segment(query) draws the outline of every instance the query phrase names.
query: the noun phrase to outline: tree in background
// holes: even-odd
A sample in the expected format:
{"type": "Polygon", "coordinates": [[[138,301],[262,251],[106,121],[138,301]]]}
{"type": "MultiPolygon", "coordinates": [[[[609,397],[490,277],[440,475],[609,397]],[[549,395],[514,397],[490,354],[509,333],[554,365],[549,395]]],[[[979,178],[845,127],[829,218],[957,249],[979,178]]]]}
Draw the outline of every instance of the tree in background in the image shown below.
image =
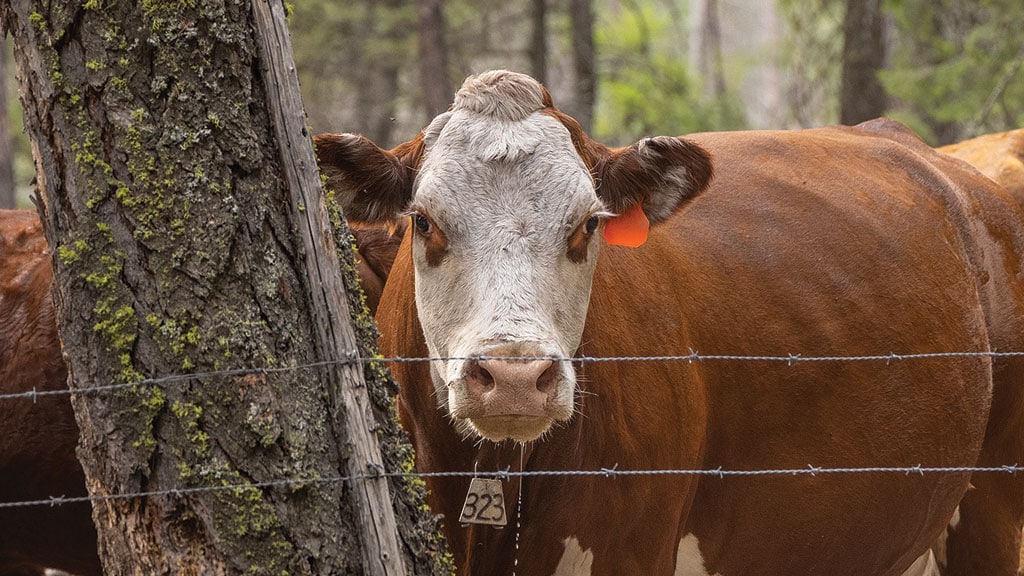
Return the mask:
{"type": "Polygon", "coordinates": [[[594,12],[591,0],[569,0],[569,7],[572,32],[572,55],[574,67],[575,83],[574,98],[567,110],[580,124],[584,131],[588,132],[592,131],[594,110],[597,94],[597,66],[594,33],[595,23],[594,12]]]}
{"type": "Polygon", "coordinates": [[[818,126],[838,122],[839,101],[833,96],[839,93],[840,79],[840,67],[835,64],[842,61],[842,27],[844,3],[837,0],[778,0],[778,8],[787,29],[782,36],[781,64],[785,74],[785,97],[789,104],[784,118],[780,118],[780,125],[787,127],[805,127],[818,126]]]}
{"type": "Polygon", "coordinates": [[[1003,131],[1024,126],[1024,43],[1021,32],[1024,28],[1024,4],[1018,0],[987,0],[983,2],[967,2],[951,0],[889,0],[886,5],[893,17],[895,30],[891,35],[891,63],[880,75],[887,92],[899,101],[893,105],[893,115],[913,128],[933,145],[946,144],[984,133],[1003,131]]]}
{"type": "Polygon", "coordinates": [[[529,74],[543,84],[547,83],[548,42],[547,37],[547,0],[531,0],[531,40],[528,49],[530,64],[529,74]]]}
{"type": "Polygon", "coordinates": [[[594,133],[598,138],[613,144],[625,144],[644,136],[660,134],[674,135],[704,130],[738,128],[745,125],[736,95],[728,90],[722,77],[723,96],[717,98],[712,90],[707,97],[701,83],[703,79],[695,75],[687,64],[685,39],[675,33],[671,16],[662,5],[650,2],[627,1],[616,11],[603,12],[598,28],[597,41],[600,75],[599,98],[594,133]]]}
{"type": "Polygon", "coordinates": [[[401,0],[354,0],[342,3],[322,0],[311,0],[297,5],[289,22],[304,100],[314,132],[343,131],[361,133],[386,146],[405,135],[394,133],[419,128],[421,117],[404,124],[396,120],[410,101],[401,94],[411,92],[408,79],[410,62],[417,62],[409,56],[416,53],[417,6],[401,0]]]}
{"type": "Polygon", "coordinates": [[[419,52],[420,78],[423,88],[423,98],[427,121],[448,109],[454,94],[448,68],[448,54],[443,0],[417,0],[419,15],[419,52]]]}
{"type": "Polygon", "coordinates": [[[726,85],[722,54],[722,34],[720,20],[718,0],[703,0],[698,4],[699,10],[694,16],[696,37],[695,41],[697,68],[698,73],[703,80],[706,87],[705,93],[712,98],[724,98],[726,94],[726,85]]]}
{"type": "Polygon", "coordinates": [[[882,0],[847,0],[843,27],[843,43],[840,100],[840,122],[847,125],[854,125],[883,115],[887,107],[887,96],[878,75],[884,64],[885,48],[883,28],[882,0]]]}
{"type": "MultiPolygon", "coordinates": [[[[743,8],[713,0],[443,0],[444,27],[430,27],[443,41],[448,64],[434,64],[426,77],[422,72],[420,34],[418,4],[401,0],[307,0],[295,3],[290,25],[306,107],[313,132],[359,132],[388,147],[419,131],[434,111],[447,107],[453,92],[467,75],[493,68],[507,68],[542,75],[556,102],[610,141],[623,142],[645,133],[676,133],[706,129],[807,127],[841,122],[843,109],[876,99],[877,93],[857,87],[880,77],[888,103],[883,112],[909,124],[933,144],[1024,125],[1024,77],[1019,32],[1024,24],[1024,4],[1016,0],[939,0],[852,0],[749,0],[743,8]],[[870,58],[857,65],[849,53],[844,73],[844,46],[852,50],[857,43],[843,41],[850,34],[875,39],[875,18],[870,26],[853,26],[858,5],[876,11],[881,5],[882,38],[888,55],[877,75],[877,60],[870,58]],[[591,59],[576,55],[574,42],[586,39],[586,8],[590,8],[595,42],[591,59]],[[446,87],[435,90],[428,113],[425,79],[446,87]],[[850,82],[843,105],[843,78],[850,82]]],[[[19,138],[16,150],[26,157],[27,149],[19,138]]],[[[877,104],[857,119],[877,114],[877,104]]]]}
{"type": "Polygon", "coordinates": [[[8,92],[7,88],[8,68],[8,56],[5,41],[0,46],[0,209],[5,209],[15,208],[16,204],[14,169],[14,159],[9,118],[8,92]]]}

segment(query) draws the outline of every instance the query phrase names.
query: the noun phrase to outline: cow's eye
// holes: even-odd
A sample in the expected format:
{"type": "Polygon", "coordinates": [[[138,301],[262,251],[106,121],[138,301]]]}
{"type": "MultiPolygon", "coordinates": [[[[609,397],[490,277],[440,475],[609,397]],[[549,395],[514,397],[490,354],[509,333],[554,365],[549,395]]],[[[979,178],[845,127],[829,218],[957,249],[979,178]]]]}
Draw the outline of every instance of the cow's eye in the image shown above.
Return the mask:
{"type": "Polygon", "coordinates": [[[415,227],[422,234],[428,234],[431,230],[431,224],[429,219],[425,215],[417,213],[413,215],[413,219],[415,227]]]}
{"type": "Polygon", "coordinates": [[[596,215],[590,217],[587,221],[585,226],[585,230],[587,234],[593,234],[596,230],[600,222],[600,217],[596,215]]]}

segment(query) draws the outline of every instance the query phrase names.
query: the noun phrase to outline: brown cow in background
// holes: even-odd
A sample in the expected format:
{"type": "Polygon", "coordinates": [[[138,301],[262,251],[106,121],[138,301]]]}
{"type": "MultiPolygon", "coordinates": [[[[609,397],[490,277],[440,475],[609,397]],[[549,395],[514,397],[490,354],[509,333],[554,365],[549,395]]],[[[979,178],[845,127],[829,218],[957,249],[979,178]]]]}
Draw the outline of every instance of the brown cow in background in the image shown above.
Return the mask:
{"type": "MultiPolygon", "coordinates": [[[[34,212],[2,210],[0,214],[0,394],[67,389],[67,372],[61,356],[50,292],[52,277],[50,256],[38,217],[34,212]]],[[[55,396],[29,400],[7,400],[0,407],[0,502],[44,500],[54,496],[77,497],[86,495],[84,475],[75,456],[78,432],[68,396],[55,396]]],[[[49,507],[0,508],[0,574],[41,575],[45,566],[84,575],[102,574],[96,548],[96,535],[88,502],[49,507]]]]}
{"type": "Polygon", "coordinates": [[[961,159],[972,165],[985,175],[1001,185],[1013,195],[1017,202],[1024,206],[1024,128],[1011,131],[984,135],[972,139],[938,148],[939,151],[961,159]]]}
{"type": "MultiPolygon", "coordinates": [[[[50,291],[52,278],[51,259],[37,213],[24,210],[0,210],[0,394],[67,389],[67,372],[61,356],[50,291]]],[[[84,475],[74,453],[79,434],[68,396],[50,396],[32,399],[0,401],[0,503],[46,500],[52,497],[80,497],[86,495],[84,475]]],[[[43,506],[0,508],[0,576],[41,576],[47,567],[85,576],[102,574],[96,548],[97,538],[88,502],[49,507],[43,506]]],[[[382,227],[365,226],[353,229],[357,245],[363,246],[367,256],[357,258],[358,271],[371,313],[376,311],[377,303],[401,237],[382,227]]]]}

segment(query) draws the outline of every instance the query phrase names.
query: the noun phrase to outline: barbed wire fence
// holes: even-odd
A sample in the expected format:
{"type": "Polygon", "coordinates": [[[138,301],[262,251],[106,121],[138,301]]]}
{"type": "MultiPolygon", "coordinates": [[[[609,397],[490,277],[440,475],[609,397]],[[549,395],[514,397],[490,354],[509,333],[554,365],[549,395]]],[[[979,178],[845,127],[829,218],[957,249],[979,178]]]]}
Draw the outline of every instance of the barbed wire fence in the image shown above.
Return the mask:
{"type": "MultiPolygon", "coordinates": [[[[616,466],[591,470],[494,470],[415,472],[389,472],[376,468],[362,475],[322,477],[288,478],[270,481],[199,487],[190,487],[116,494],[69,497],[53,495],[45,499],[8,502],[0,502],[0,509],[63,505],[166,496],[182,497],[187,495],[243,489],[290,488],[364,480],[394,478],[491,477],[503,480],[519,477],[575,476],[580,477],[692,476],[715,477],[819,476],[854,474],[898,474],[907,475],[985,473],[1015,474],[1024,471],[1018,463],[995,466],[929,466],[918,464],[910,466],[836,467],[820,467],[809,463],[806,467],[765,469],[620,469],[616,466]]],[[[897,362],[917,360],[986,358],[1001,359],[1024,357],[1024,351],[937,352],[900,354],[804,356],[799,354],[773,355],[740,355],[702,354],[692,350],[683,355],[594,357],[582,356],[559,358],[547,357],[515,357],[521,361],[543,360],[577,363],[638,362],[761,362],[780,363],[789,366],[804,363],[843,362],[883,362],[887,365],[897,362]]],[[[165,386],[213,378],[289,372],[360,363],[411,363],[418,362],[488,360],[487,356],[454,356],[421,358],[389,357],[361,358],[355,350],[349,352],[345,360],[317,362],[276,368],[248,368],[177,374],[124,383],[74,389],[44,390],[33,389],[25,392],[0,394],[0,402],[20,400],[34,402],[51,397],[101,394],[148,386],[165,386]]]]}

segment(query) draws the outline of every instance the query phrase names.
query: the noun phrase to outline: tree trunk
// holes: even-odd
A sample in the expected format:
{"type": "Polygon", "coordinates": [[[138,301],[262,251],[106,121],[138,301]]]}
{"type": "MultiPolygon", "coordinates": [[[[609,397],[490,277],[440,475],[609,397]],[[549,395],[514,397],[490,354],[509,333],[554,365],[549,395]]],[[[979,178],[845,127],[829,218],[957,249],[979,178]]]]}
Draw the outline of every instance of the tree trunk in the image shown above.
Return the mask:
{"type": "Polygon", "coordinates": [[[371,357],[373,325],[363,308],[345,304],[359,301],[346,227],[336,220],[345,284],[340,285],[329,232],[319,218],[324,209],[298,95],[281,3],[264,0],[198,0],[189,3],[67,2],[0,0],[5,27],[12,33],[27,129],[33,141],[42,214],[55,270],[53,292],[81,437],[79,449],[99,534],[100,555],[107,574],[423,574],[442,573],[435,521],[418,513],[424,494],[402,478],[342,480],[377,470],[398,471],[411,457],[390,416],[393,389],[375,365],[339,364],[337,356],[371,357]],[[402,537],[380,522],[395,499],[402,537]],[[353,320],[358,343],[343,333],[353,320]],[[368,446],[355,436],[373,430],[368,446]],[[383,455],[374,457],[374,439],[381,441],[383,455]]]}
{"type": "Polygon", "coordinates": [[[882,0],[850,0],[847,4],[847,10],[844,22],[844,41],[842,63],[840,115],[842,124],[852,125],[884,115],[887,103],[886,93],[878,77],[878,72],[884,65],[885,50],[883,34],[882,0]]]}
{"type": "Polygon", "coordinates": [[[698,63],[698,72],[705,84],[706,95],[714,99],[719,99],[725,96],[726,88],[721,47],[722,43],[722,35],[719,14],[718,0],[703,0],[700,5],[699,24],[697,30],[698,38],[696,58],[698,63]]]}
{"type": "Polygon", "coordinates": [[[528,50],[530,61],[530,75],[543,84],[547,82],[546,72],[548,55],[547,44],[547,0],[531,0],[531,40],[528,50]]]}
{"type": "Polygon", "coordinates": [[[418,0],[420,63],[421,84],[424,92],[424,103],[428,120],[445,111],[451,102],[454,92],[448,74],[448,57],[445,36],[445,20],[443,12],[444,0],[418,0]]]}
{"type": "Polygon", "coordinates": [[[5,39],[0,44],[0,209],[10,209],[16,207],[16,194],[13,170],[13,153],[9,122],[8,78],[9,74],[8,65],[8,58],[5,39]]]}
{"type": "Polygon", "coordinates": [[[591,132],[596,96],[596,76],[594,36],[594,14],[591,0],[570,0],[570,15],[572,31],[573,56],[575,76],[575,105],[567,111],[575,117],[585,131],[591,132]]]}

